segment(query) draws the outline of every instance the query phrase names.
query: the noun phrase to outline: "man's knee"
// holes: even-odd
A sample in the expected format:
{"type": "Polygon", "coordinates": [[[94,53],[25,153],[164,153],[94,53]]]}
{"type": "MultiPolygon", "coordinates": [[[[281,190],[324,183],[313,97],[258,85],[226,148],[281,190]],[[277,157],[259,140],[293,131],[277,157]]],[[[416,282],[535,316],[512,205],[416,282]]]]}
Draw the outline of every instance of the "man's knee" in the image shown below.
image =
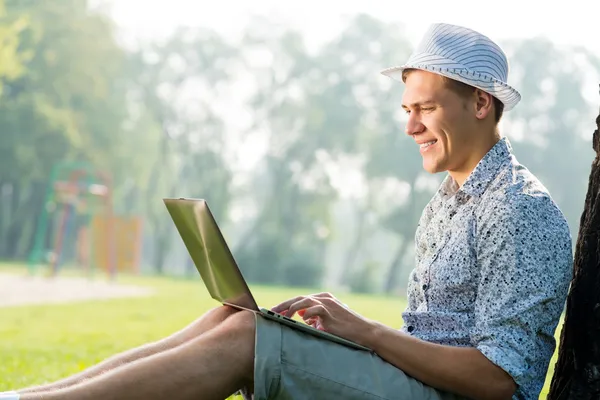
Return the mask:
{"type": "Polygon", "coordinates": [[[232,307],[224,305],[213,308],[207,314],[212,315],[210,316],[214,318],[222,321],[231,316],[239,312],[240,311],[232,307]]]}
{"type": "Polygon", "coordinates": [[[229,332],[244,336],[251,336],[253,339],[255,334],[256,328],[256,320],[255,314],[249,311],[239,311],[232,315],[227,318],[223,323],[229,332]]]}
{"type": "Polygon", "coordinates": [[[230,316],[239,311],[229,306],[220,306],[211,309],[199,317],[189,325],[192,328],[197,328],[202,332],[217,326],[225,320],[230,316]]]}

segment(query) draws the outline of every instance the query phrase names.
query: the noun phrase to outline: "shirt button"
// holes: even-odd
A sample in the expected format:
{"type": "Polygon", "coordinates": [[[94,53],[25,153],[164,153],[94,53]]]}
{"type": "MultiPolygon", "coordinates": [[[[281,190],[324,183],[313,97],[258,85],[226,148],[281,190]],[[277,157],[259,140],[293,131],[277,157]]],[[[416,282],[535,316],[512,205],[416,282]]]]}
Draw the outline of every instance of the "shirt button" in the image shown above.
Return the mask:
{"type": "Polygon", "coordinates": [[[428,286],[427,284],[423,284],[422,287],[423,290],[425,290],[429,287],[428,286]]]}
{"type": "Polygon", "coordinates": [[[410,333],[412,333],[415,329],[416,328],[412,325],[410,325],[407,327],[407,331],[410,333]]]}

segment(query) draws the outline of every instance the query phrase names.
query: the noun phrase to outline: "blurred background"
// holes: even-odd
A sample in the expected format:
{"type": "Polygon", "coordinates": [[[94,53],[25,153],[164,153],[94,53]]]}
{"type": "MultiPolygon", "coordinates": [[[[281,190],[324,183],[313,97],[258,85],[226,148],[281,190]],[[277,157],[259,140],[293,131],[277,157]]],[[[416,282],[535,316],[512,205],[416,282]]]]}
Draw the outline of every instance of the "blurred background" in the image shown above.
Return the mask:
{"type": "Polygon", "coordinates": [[[135,0],[0,0],[0,259],[36,273],[43,270],[55,274],[76,269],[190,277],[198,276],[163,204],[162,197],[199,197],[207,199],[245,276],[252,282],[286,286],[320,287],[358,292],[405,294],[405,281],[413,266],[413,237],[420,214],[444,176],[424,173],[416,143],[404,134],[405,117],[400,106],[403,86],[379,74],[380,69],[403,63],[431,22],[446,22],[469,26],[499,42],[508,55],[511,68],[509,81],[524,97],[516,109],[505,114],[499,130],[511,140],[517,158],[543,181],[566,216],[575,241],[593,155],[591,143],[599,103],[600,61],[596,4],[573,0],[566,4],[507,1],[488,6],[437,1],[421,2],[358,1],[330,2],[135,0]]]}

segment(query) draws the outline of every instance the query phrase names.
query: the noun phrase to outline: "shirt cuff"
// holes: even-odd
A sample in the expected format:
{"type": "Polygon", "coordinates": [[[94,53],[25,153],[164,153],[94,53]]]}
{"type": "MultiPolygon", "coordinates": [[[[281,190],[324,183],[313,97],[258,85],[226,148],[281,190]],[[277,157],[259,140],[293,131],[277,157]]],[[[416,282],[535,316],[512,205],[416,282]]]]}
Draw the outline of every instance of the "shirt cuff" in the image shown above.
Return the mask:
{"type": "Polygon", "coordinates": [[[501,348],[501,347],[494,343],[488,342],[481,342],[476,347],[486,358],[509,374],[515,382],[517,386],[521,387],[525,382],[527,375],[524,369],[525,361],[519,353],[513,350],[501,348]]]}

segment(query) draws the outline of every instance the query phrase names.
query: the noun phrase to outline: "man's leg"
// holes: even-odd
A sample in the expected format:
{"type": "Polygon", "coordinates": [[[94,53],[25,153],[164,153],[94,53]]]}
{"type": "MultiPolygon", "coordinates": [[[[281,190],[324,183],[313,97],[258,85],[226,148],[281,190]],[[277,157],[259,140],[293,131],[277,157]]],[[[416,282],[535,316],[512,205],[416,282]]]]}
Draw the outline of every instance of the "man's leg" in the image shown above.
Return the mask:
{"type": "Polygon", "coordinates": [[[242,311],[227,318],[215,328],[198,337],[176,347],[129,363],[77,385],[51,392],[23,394],[21,400],[107,400],[167,399],[179,400],[196,399],[211,400],[222,400],[242,387],[251,386],[253,379],[254,350],[256,325],[254,313],[242,311]]]}
{"type": "Polygon", "coordinates": [[[198,337],[222,323],[225,319],[239,311],[229,307],[223,306],[218,308],[211,310],[183,329],[159,341],[151,343],[123,352],[112,357],[75,375],[59,381],[45,385],[37,386],[21,390],[20,393],[35,393],[64,388],[75,385],[126,364],[172,349],[198,337]]]}

